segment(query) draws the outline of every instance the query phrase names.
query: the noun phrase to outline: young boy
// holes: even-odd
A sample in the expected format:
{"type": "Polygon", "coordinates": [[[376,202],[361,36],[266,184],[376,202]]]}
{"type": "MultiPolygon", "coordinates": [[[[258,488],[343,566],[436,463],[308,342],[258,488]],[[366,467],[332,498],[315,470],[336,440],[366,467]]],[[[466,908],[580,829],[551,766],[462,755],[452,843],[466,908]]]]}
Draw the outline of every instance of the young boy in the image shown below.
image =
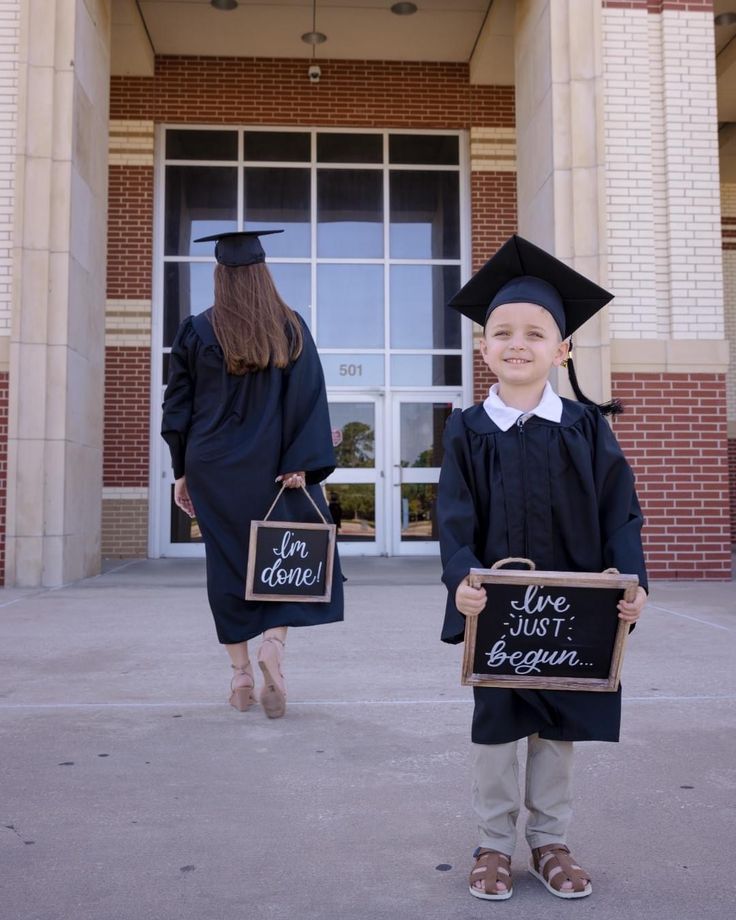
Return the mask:
{"type": "MultiPolygon", "coordinates": [[[[498,379],[483,404],[453,412],[447,424],[438,499],[438,513],[444,582],[449,592],[442,639],[450,643],[462,642],[466,617],[481,615],[486,605],[486,589],[469,587],[467,576],[472,567],[486,568],[506,556],[532,559],[538,570],[599,571],[611,567],[640,577],[635,601],[619,603],[619,617],[633,625],[644,607],[647,580],[640,536],[642,519],[632,473],[601,411],[616,410],[615,403],[599,408],[584,397],[570,373],[579,402],[558,398],[547,381],[551,370],[569,361],[569,336],[611,299],[611,295],[539,248],[514,235],[449,303],[485,327],[480,344],[482,359],[498,379]]],[[[472,738],[475,755],[473,797],[480,839],[469,881],[472,896],[498,901],[512,896],[511,856],[514,852],[520,800],[516,741],[527,737],[526,838],[532,852],[530,871],[558,898],[581,898],[592,893],[591,877],[572,857],[565,841],[571,816],[572,742],[584,740],[618,741],[622,693],[476,688],[472,738]]]]}

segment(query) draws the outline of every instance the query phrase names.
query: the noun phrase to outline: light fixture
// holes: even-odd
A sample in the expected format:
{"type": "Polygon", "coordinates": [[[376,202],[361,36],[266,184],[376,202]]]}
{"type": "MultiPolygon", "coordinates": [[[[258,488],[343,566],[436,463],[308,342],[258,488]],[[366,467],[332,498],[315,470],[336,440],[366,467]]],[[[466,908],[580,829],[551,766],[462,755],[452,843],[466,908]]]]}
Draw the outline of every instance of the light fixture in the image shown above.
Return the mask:
{"type": "Polygon", "coordinates": [[[210,0],[210,4],[216,9],[220,11],[229,11],[233,10],[237,8],[238,4],[237,0],[210,0]]]}
{"type": "Polygon", "coordinates": [[[715,16],[714,20],[715,26],[727,26],[736,24],[736,12],[725,12],[715,16]]]}
{"type": "Polygon", "coordinates": [[[327,37],[325,34],[316,30],[316,0],[313,0],[313,17],[312,30],[301,35],[301,40],[307,44],[312,45],[313,47],[326,41],[327,37]]]}
{"type": "Polygon", "coordinates": [[[304,42],[311,45],[321,44],[327,40],[327,36],[323,33],[318,31],[312,31],[302,34],[301,39],[304,42]]]}
{"type": "Polygon", "coordinates": [[[390,8],[391,12],[399,16],[411,15],[417,12],[418,8],[416,4],[412,2],[396,2],[390,8]]]}

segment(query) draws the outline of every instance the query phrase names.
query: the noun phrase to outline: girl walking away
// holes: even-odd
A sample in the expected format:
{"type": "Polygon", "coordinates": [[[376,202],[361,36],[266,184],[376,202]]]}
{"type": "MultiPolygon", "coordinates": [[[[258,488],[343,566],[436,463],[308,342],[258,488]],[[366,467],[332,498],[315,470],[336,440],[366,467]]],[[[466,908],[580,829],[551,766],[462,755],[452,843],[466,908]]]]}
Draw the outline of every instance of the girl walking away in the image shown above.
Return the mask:
{"type": "Polygon", "coordinates": [[[233,673],[229,702],[243,712],[256,702],[256,683],[247,642],[262,635],[257,661],[264,680],[259,700],[268,718],[284,716],[286,691],[282,667],[287,628],[334,622],[343,619],[342,575],[336,554],[329,603],[253,602],[244,600],[250,521],[263,518],[282,484],[286,487],[278,506],[284,520],[299,520],[311,505],[300,490],[304,485],[327,519],[330,515],[319,484],[335,467],[323,372],[314,343],[305,322],[281,300],[268,269],[260,237],[277,231],[243,231],[205,237],[195,242],[215,241],[215,304],[203,313],[182,321],[170,354],[169,382],[164,395],[162,433],[170,449],[175,480],[174,501],[190,518],[196,515],[206,549],[208,597],[219,641],[229,652],[233,673]]]}

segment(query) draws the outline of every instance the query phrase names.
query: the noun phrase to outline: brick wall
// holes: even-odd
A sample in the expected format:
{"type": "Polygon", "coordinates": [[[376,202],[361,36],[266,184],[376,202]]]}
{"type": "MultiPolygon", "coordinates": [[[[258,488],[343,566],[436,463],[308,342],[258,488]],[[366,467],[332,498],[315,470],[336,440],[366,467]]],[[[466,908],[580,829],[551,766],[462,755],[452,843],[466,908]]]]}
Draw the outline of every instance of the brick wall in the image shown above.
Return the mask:
{"type": "Polygon", "coordinates": [[[626,413],[614,422],[615,433],[637,477],[637,486],[646,519],[645,546],[650,574],[656,578],[684,579],[693,578],[731,578],[731,561],[727,457],[727,424],[723,412],[725,400],[725,377],[721,374],[641,374],[617,373],[612,375],[612,391],[625,403],[626,413]]]}
{"type": "Polygon", "coordinates": [[[319,84],[311,84],[307,77],[308,60],[243,58],[157,57],[154,77],[113,77],[111,83],[111,119],[150,119],[156,122],[309,125],[391,128],[395,127],[461,129],[476,125],[514,125],[514,88],[470,85],[468,65],[459,63],[435,63],[319,60],[322,76],[319,84]]]}
{"type": "Polygon", "coordinates": [[[150,367],[150,348],[128,348],[108,347],[106,351],[105,374],[105,422],[103,478],[105,487],[140,487],[148,485],[149,469],[150,367]]]}
{"type": "Polygon", "coordinates": [[[105,499],[103,503],[101,540],[102,557],[127,558],[138,558],[147,556],[148,508],[148,499],[126,500],[105,499]]]}
{"type": "Polygon", "coordinates": [[[657,14],[665,11],[713,13],[713,0],[602,0],[602,6],[605,8],[639,10],[646,10],[650,13],[657,14]]]}
{"type": "Polygon", "coordinates": [[[472,252],[472,271],[477,271],[517,229],[516,172],[485,172],[473,171],[471,175],[472,252]]]}
{"type": "Polygon", "coordinates": [[[149,167],[111,164],[109,170],[107,285],[107,297],[126,299],[151,298],[153,235],[153,169],[149,167]]]}
{"type": "Polygon", "coordinates": [[[729,439],[728,444],[728,463],[729,485],[730,523],[731,544],[736,544],[736,439],[729,439]]]}
{"type": "Polygon", "coordinates": [[[8,428],[8,405],[9,377],[8,372],[0,373],[0,586],[5,584],[5,559],[6,517],[7,483],[7,450],[8,428]]]}

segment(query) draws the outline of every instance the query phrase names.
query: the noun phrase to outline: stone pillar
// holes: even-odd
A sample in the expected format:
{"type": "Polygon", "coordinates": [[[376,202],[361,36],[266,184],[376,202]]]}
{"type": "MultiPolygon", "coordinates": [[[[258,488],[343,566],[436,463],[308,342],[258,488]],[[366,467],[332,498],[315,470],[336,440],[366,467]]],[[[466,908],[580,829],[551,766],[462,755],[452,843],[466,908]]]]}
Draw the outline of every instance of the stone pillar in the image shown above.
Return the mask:
{"type": "Polygon", "coordinates": [[[99,572],[102,442],[108,110],[110,67],[110,0],[31,0],[21,5],[17,139],[13,313],[10,352],[7,541],[6,579],[8,584],[54,586],[99,572]]]}
{"type": "MultiPolygon", "coordinates": [[[[516,7],[515,52],[519,234],[551,252],[583,274],[606,286],[606,233],[604,171],[603,96],[600,0],[518,0],[516,7]]],[[[594,400],[608,399],[610,391],[610,363],[606,311],[586,323],[574,336],[576,370],[584,390],[594,400]]],[[[559,384],[564,395],[570,395],[567,374],[561,373],[559,384]]]]}

